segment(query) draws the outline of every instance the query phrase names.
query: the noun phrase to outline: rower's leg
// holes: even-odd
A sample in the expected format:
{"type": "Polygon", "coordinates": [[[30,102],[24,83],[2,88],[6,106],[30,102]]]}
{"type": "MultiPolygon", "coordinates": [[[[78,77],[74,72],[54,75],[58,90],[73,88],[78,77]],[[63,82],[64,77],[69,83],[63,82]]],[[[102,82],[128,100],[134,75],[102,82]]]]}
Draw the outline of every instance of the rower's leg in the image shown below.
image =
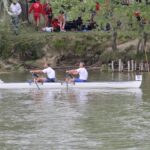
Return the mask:
{"type": "Polygon", "coordinates": [[[45,78],[39,78],[35,79],[36,81],[37,82],[42,83],[42,85],[45,81],[45,78]]]}

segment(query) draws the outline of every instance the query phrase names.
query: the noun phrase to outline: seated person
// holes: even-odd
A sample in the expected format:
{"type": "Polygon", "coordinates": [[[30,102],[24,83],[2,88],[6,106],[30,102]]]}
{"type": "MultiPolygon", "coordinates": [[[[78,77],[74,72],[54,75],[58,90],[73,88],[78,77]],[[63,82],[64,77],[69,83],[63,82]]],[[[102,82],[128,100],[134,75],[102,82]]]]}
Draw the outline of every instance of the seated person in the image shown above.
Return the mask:
{"type": "Polygon", "coordinates": [[[52,27],[43,27],[42,30],[44,32],[53,32],[54,28],[52,27]]]}
{"type": "Polygon", "coordinates": [[[77,28],[76,21],[74,20],[72,21],[67,21],[65,25],[65,30],[69,31],[74,30],[78,29],[77,28]]]}
{"type": "Polygon", "coordinates": [[[76,21],[77,29],[80,31],[82,27],[83,23],[83,21],[81,17],[78,17],[76,21]]]}
{"type": "Polygon", "coordinates": [[[135,11],[134,14],[135,18],[136,16],[137,21],[141,21],[141,13],[139,11],[135,11]]]}
{"type": "Polygon", "coordinates": [[[54,18],[52,21],[52,23],[53,31],[58,32],[60,31],[60,25],[58,19],[54,18]]]}
{"type": "Polygon", "coordinates": [[[46,69],[40,70],[31,70],[30,72],[34,74],[45,74],[48,76],[46,78],[38,77],[35,78],[36,83],[37,82],[42,82],[40,83],[47,82],[55,82],[55,70],[53,70],[50,66],[50,64],[46,63],[45,62],[44,67],[46,69]]]}
{"type": "Polygon", "coordinates": [[[80,62],[79,67],[80,68],[73,70],[69,70],[65,72],[68,73],[70,75],[79,75],[79,78],[67,79],[66,78],[66,82],[86,82],[88,78],[88,73],[85,67],[85,66],[84,62],[80,62]]]}

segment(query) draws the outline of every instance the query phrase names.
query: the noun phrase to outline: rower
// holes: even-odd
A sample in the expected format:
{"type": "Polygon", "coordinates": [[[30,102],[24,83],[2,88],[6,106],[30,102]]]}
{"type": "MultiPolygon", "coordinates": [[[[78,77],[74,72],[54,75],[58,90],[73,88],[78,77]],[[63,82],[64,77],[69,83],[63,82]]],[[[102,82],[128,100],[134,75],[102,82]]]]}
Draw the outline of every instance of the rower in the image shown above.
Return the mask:
{"type": "Polygon", "coordinates": [[[70,75],[79,75],[79,77],[78,78],[66,79],[66,82],[86,82],[88,78],[88,73],[85,67],[85,66],[84,62],[80,62],[79,67],[80,68],[73,70],[69,70],[65,72],[68,73],[70,75]]]}
{"type": "Polygon", "coordinates": [[[44,67],[46,69],[40,70],[31,70],[30,72],[34,74],[47,74],[47,77],[45,78],[40,77],[36,77],[35,80],[37,82],[42,82],[40,83],[47,82],[55,82],[55,70],[51,68],[50,64],[46,63],[45,62],[44,67]]]}

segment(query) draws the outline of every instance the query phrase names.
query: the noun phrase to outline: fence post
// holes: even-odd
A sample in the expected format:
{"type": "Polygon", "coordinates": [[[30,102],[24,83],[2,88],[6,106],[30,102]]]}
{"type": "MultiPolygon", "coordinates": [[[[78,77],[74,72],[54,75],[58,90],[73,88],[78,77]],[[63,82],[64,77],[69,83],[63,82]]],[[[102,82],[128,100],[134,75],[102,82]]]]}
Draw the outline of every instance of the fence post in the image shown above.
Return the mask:
{"type": "Polygon", "coordinates": [[[140,62],[140,71],[143,71],[144,67],[143,62],[144,61],[140,62]]]}
{"type": "Polygon", "coordinates": [[[111,64],[112,72],[114,72],[114,62],[113,60],[111,64]]]}
{"type": "Polygon", "coordinates": [[[134,67],[135,72],[137,69],[137,62],[135,60],[134,67]]]}
{"type": "Polygon", "coordinates": [[[134,60],[131,60],[131,69],[133,73],[134,70],[134,60]]]}
{"type": "Polygon", "coordinates": [[[130,72],[130,61],[128,61],[128,72],[130,72]]]}
{"type": "Polygon", "coordinates": [[[123,67],[122,66],[122,62],[120,58],[119,60],[119,66],[118,71],[121,72],[123,67]]]}

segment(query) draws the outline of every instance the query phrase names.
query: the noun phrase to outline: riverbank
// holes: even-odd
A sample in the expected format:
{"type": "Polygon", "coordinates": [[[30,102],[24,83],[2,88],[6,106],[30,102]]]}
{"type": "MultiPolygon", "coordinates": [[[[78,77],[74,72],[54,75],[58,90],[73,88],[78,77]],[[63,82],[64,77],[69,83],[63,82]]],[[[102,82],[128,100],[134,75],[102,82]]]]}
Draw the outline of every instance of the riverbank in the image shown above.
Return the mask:
{"type": "MultiPolygon", "coordinates": [[[[76,65],[80,61],[86,61],[87,66],[100,67],[104,64],[107,64],[115,60],[122,59],[122,61],[127,61],[132,59],[142,61],[140,60],[145,60],[144,52],[137,52],[138,34],[134,31],[130,31],[126,32],[118,31],[117,40],[117,50],[113,51],[111,47],[112,45],[112,33],[110,32],[99,31],[81,32],[49,33],[45,33],[40,31],[38,32],[34,31],[30,26],[26,30],[22,30],[18,36],[11,35],[10,31],[1,31],[1,35],[0,54],[1,55],[0,62],[0,70],[11,70],[9,71],[17,70],[22,70],[39,67],[42,67],[43,62],[47,61],[47,62],[51,63],[53,67],[59,68],[63,68],[76,65]]],[[[148,39],[147,44],[147,54],[149,54],[150,46],[150,42],[148,39]]]]}

